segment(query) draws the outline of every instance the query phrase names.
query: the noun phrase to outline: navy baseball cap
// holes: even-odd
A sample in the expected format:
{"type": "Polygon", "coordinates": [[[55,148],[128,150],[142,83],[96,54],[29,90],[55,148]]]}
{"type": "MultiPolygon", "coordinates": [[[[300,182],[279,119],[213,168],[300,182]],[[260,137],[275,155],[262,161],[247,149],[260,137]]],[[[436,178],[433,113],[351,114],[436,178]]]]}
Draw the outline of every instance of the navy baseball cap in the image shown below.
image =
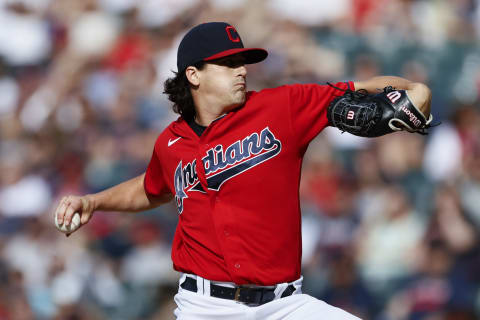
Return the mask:
{"type": "Polygon", "coordinates": [[[177,64],[178,72],[184,71],[187,67],[195,64],[201,61],[209,61],[232,55],[239,53],[243,54],[245,58],[245,63],[250,64],[259,62],[263,60],[267,57],[268,53],[265,49],[259,48],[245,48],[239,34],[235,28],[229,24],[224,22],[210,22],[198,25],[191,29],[183,38],[179,46],[177,54],[177,64]]]}

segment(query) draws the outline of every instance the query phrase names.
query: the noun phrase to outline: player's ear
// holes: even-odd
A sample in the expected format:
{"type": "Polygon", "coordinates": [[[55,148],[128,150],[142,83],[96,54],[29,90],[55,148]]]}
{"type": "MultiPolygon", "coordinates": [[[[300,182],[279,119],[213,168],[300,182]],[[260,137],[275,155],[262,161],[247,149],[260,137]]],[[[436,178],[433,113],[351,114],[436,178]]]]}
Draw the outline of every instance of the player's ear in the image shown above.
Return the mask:
{"type": "Polygon", "coordinates": [[[199,71],[196,67],[192,66],[190,66],[186,68],[185,73],[188,80],[193,86],[198,86],[200,83],[200,76],[199,71]]]}

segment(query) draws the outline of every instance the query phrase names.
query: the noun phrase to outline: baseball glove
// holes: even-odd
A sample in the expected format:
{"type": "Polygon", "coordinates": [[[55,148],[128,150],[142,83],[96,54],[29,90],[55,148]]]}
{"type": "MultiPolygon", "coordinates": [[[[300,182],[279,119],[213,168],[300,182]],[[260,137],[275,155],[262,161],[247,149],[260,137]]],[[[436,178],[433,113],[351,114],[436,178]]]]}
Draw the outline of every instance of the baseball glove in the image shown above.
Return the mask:
{"type": "Polygon", "coordinates": [[[417,133],[424,135],[428,134],[427,129],[431,127],[431,123],[433,118],[430,113],[428,120],[424,115],[410,100],[405,90],[395,90],[392,86],[387,86],[380,94],[371,95],[365,90],[354,91],[350,90],[344,90],[345,94],[334,99],[330,104],[327,111],[327,115],[330,125],[358,136],[367,137],[376,137],[397,131],[405,131],[417,133]]]}

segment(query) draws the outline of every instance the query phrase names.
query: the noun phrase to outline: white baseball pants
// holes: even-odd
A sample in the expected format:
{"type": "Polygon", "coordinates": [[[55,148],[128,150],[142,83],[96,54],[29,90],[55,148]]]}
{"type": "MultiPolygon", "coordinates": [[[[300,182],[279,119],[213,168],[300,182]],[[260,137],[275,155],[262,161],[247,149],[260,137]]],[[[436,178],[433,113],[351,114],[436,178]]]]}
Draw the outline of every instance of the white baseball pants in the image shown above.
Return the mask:
{"type": "MultiPolygon", "coordinates": [[[[177,320],[261,320],[325,320],[361,320],[341,309],[332,306],[322,301],[308,295],[301,293],[301,286],[302,278],[294,282],[296,290],[291,296],[280,298],[282,292],[286,288],[287,284],[277,285],[276,296],[275,300],[259,306],[250,306],[231,300],[218,298],[209,296],[209,281],[197,276],[198,292],[196,293],[192,292],[179,287],[179,291],[174,297],[177,307],[174,312],[177,320]]],[[[180,285],[185,278],[184,274],[180,280],[180,285]]]]}

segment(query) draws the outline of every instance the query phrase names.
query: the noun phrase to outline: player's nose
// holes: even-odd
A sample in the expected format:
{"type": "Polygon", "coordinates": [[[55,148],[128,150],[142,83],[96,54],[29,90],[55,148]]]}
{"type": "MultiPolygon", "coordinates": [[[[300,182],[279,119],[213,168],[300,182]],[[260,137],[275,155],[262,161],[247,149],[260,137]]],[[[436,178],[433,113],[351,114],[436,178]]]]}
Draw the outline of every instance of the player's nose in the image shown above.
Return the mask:
{"type": "Polygon", "coordinates": [[[247,70],[245,65],[243,64],[237,67],[238,76],[239,75],[240,75],[244,77],[247,75],[247,70]]]}

